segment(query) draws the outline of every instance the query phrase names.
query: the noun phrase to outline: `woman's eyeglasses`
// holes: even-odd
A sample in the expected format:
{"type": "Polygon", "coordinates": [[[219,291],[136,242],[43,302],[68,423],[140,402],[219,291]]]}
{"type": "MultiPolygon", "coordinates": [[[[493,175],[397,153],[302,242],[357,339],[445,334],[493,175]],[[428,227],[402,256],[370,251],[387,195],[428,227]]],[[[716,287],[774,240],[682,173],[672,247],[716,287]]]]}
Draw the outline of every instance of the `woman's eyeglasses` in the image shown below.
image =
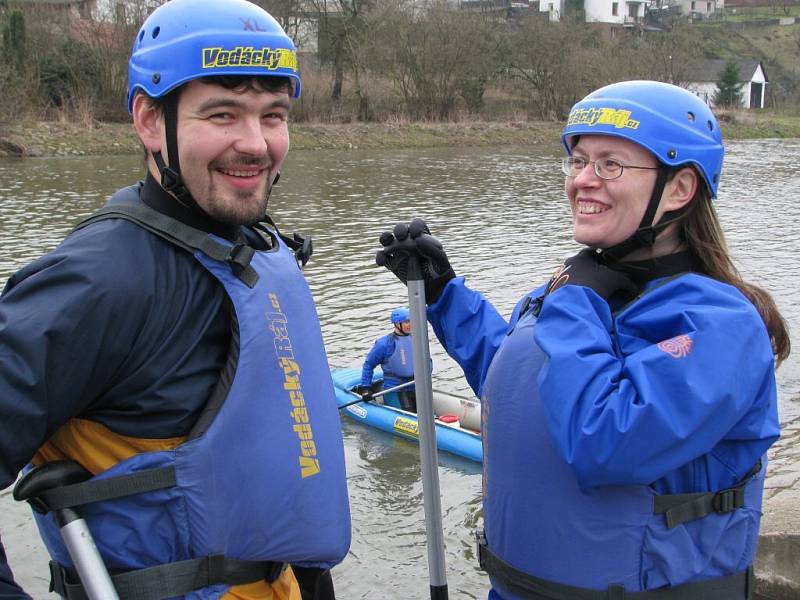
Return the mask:
{"type": "Polygon", "coordinates": [[[563,173],[569,177],[577,177],[589,163],[593,166],[595,174],[600,178],[606,180],[615,180],[622,176],[625,169],[641,169],[656,170],[660,167],[649,167],[629,165],[625,165],[611,158],[604,158],[593,161],[578,157],[563,157],[561,161],[563,173]]]}

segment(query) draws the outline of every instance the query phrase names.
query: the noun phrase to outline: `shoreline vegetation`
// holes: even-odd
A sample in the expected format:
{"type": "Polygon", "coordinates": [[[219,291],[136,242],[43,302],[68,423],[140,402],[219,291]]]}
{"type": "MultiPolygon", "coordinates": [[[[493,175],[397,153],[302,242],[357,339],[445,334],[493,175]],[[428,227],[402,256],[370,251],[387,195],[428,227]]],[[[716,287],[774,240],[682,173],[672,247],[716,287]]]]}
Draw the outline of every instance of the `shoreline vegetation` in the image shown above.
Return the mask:
{"type": "MultiPolygon", "coordinates": [[[[443,122],[409,121],[338,124],[301,122],[290,124],[292,150],[335,150],[417,148],[452,146],[551,146],[557,149],[562,123],[554,121],[475,121],[443,122]]],[[[95,122],[88,124],[57,121],[37,121],[33,122],[0,123],[0,157],[36,157],[103,156],[140,154],[142,150],[130,123],[95,122]]],[[[800,117],[782,115],[770,112],[738,111],[719,111],[718,115],[724,139],[800,138],[800,117]]]]}

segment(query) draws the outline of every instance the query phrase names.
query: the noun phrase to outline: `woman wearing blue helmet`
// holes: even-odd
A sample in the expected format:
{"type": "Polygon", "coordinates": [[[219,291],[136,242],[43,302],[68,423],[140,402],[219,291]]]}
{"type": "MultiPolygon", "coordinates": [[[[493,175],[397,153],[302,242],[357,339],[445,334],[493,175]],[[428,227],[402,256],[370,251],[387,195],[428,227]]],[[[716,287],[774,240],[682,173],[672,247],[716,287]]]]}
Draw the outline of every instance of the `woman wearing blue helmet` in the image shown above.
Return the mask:
{"type": "MultiPolygon", "coordinates": [[[[78,226],[57,249],[14,274],[0,298],[0,403],[5,417],[0,425],[0,489],[10,485],[26,465],[69,459],[83,467],[88,483],[75,483],[82,511],[120,598],[301,600],[300,574],[303,600],[331,600],[334,592],[327,570],[345,559],[350,543],[350,520],[340,423],[316,310],[293,251],[274,228],[264,224],[269,194],[289,147],[287,118],[300,86],[294,44],[268,12],[245,0],[171,0],[154,11],[138,31],[130,60],[128,106],[146,154],[145,181],[116,192],[106,207],[78,226]]],[[[67,598],[87,597],[52,514],[36,515],[51,558],[52,589],[67,598]]],[[[0,563],[0,597],[26,598],[4,566],[0,563]]]]}
{"type": "Polygon", "coordinates": [[[401,276],[409,237],[424,262],[429,321],[450,355],[458,361],[484,406],[484,531],[479,535],[480,561],[493,583],[489,598],[587,600],[623,598],[745,600],[752,589],[751,573],[758,533],[767,450],[779,435],[774,367],[790,353],[786,326],[767,292],[742,280],[729,257],[711,199],[717,194],[724,150],[716,119],[706,105],[687,90],[660,82],[633,81],[613,84],[593,92],[574,106],[561,136],[567,155],[562,162],[575,240],[586,247],[557,269],[549,282],[525,295],[506,322],[485,298],[454,275],[442,247],[419,219],[383,235],[377,261],[401,276]]]}

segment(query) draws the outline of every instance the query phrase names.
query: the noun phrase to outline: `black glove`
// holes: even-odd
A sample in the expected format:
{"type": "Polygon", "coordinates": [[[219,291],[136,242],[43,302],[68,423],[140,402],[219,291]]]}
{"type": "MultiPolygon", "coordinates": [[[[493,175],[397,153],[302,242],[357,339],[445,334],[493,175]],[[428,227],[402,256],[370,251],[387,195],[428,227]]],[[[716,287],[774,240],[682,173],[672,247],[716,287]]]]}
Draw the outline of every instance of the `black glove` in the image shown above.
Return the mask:
{"type": "Polygon", "coordinates": [[[361,396],[363,401],[370,402],[373,398],[373,392],[371,388],[362,386],[357,386],[354,390],[355,393],[361,396]]]}
{"type": "Polygon", "coordinates": [[[589,287],[607,301],[612,299],[625,302],[633,299],[638,294],[638,286],[624,273],[613,269],[603,264],[601,257],[594,249],[586,248],[574,256],[566,260],[564,264],[556,270],[545,291],[545,297],[565,285],[579,285],[589,287]]]}
{"type": "Polygon", "coordinates": [[[409,224],[401,223],[396,224],[392,232],[383,232],[378,240],[385,247],[376,253],[376,264],[384,266],[395,274],[403,283],[407,285],[409,257],[414,253],[418,258],[422,272],[427,303],[431,304],[438,300],[446,283],[456,276],[440,242],[432,235],[423,219],[415,218],[409,224]]]}

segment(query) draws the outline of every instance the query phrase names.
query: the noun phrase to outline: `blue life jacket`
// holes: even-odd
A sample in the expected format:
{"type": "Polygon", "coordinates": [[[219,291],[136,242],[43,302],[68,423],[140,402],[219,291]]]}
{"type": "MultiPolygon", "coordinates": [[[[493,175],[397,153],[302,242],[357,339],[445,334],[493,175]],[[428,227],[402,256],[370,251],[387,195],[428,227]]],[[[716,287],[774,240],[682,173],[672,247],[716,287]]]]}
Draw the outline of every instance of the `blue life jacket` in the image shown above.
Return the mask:
{"type": "MultiPolygon", "coordinates": [[[[384,388],[390,388],[410,380],[414,378],[412,337],[410,335],[402,336],[393,333],[390,335],[394,342],[394,352],[382,362],[382,369],[384,376],[384,388]]],[[[414,386],[409,386],[406,391],[414,390],[414,386]]]]}
{"type": "MultiPolygon", "coordinates": [[[[180,561],[196,560],[198,565],[233,566],[284,563],[329,568],[343,560],[350,546],[350,518],[340,423],[321,332],[313,300],[293,254],[277,234],[262,230],[273,239],[273,250],[259,251],[190,228],[140,204],[135,186],[118,192],[107,206],[78,227],[102,218],[126,218],[189,251],[224,287],[232,305],[233,342],[220,381],[188,439],[173,450],[139,454],[121,462],[82,485],[88,490],[109,486],[105,491],[89,492],[102,499],[80,507],[109,571],[161,568],[180,561]],[[126,491],[118,490],[115,478],[128,475],[134,478],[134,485],[126,491]]],[[[36,516],[39,527],[53,560],[69,568],[72,564],[51,514],[36,516]]],[[[194,599],[220,598],[232,584],[273,578],[262,568],[262,575],[232,581],[210,579],[204,588],[169,594],[194,599]]]]}
{"type": "MultiPolygon", "coordinates": [[[[573,470],[556,451],[544,412],[538,384],[547,358],[534,339],[536,309],[525,312],[497,350],[482,386],[484,488],[483,500],[485,529],[483,541],[495,599],[518,600],[525,598],[622,598],[609,592],[628,593],[719,578],[746,571],[753,560],[758,532],[765,467],[759,464],[736,491],[717,496],[723,504],[738,494],[741,507],[730,506],[728,511],[703,510],[702,505],[715,502],[713,494],[658,495],[649,485],[598,486],[582,490],[573,470]],[[522,580],[529,589],[541,589],[540,596],[516,586],[522,580]],[[586,593],[591,590],[603,591],[596,596],[586,593]]],[[[708,594],[707,588],[695,595],[677,590],[666,598],[730,598],[742,596],[708,594]]],[[[744,578],[729,582],[744,589],[744,578]]]]}

